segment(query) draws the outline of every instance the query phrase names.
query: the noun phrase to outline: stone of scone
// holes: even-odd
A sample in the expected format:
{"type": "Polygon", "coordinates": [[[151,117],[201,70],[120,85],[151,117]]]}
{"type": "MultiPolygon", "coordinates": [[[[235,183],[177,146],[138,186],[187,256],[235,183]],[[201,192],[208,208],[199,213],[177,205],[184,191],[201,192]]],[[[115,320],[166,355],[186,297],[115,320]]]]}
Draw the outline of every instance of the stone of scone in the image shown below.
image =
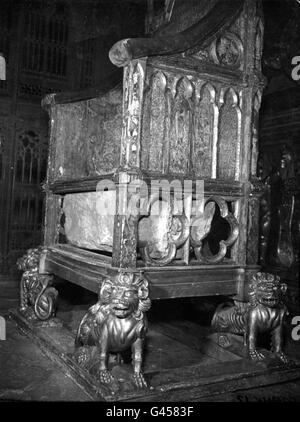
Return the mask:
{"type": "Polygon", "coordinates": [[[69,194],[64,197],[63,210],[65,214],[65,234],[69,243],[81,247],[94,250],[100,249],[102,245],[113,247],[113,241],[114,213],[115,201],[115,191],[108,191],[106,192],[93,192],[73,194],[69,194]]]}

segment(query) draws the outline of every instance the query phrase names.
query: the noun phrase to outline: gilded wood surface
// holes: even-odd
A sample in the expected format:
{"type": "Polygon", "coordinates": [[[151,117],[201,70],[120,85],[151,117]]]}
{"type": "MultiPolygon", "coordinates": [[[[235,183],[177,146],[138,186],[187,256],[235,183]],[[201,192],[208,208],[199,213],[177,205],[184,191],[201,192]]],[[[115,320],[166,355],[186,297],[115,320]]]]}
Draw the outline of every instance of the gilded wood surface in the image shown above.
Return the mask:
{"type": "Polygon", "coordinates": [[[105,96],[89,100],[76,103],[64,104],[55,105],[56,111],[55,131],[53,135],[56,148],[55,155],[53,158],[54,170],[51,178],[55,180],[67,180],[105,174],[113,171],[119,166],[120,147],[120,143],[122,123],[122,102],[121,91],[116,90],[111,92],[105,96]]]}
{"type": "MultiPolygon", "coordinates": [[[[109,113],[112,125],[117,121],[110,116],[115,115],[120,125],[117,133],[113,134],[113,142],[109,142],[110,148],[116,146],[118,153],[109,149],[108,157],[113,154],[115,161],[100,162],[107,148],[99,152],[90,140],[79,139],[85,125],[91,126],[91,119],[87,104],[93,104],[92,112],[98,113],[103,121],[99,103],[100,99],[79,102],[68,105],[53,105],[58,116],[59,107],[69,107],[76,121],[74,127],[67,127],[71,132],[69,153],[59,149],[63,135],[55,140],[55,173],[51,180],[51,188],[63,193],[81,192],[94,189],[98,179],[87,181],[90,176],[104,175],[106,170],[111,176],[119,166],[116,178],[122,173],[126,180],[142,177],[150,181],[152,176],[157,178],[206,179],[207,185],[206,198],[213,194],[212,180],[216,182],[215,213],[206,220],[211,222],[211,229],[204,238],[200,233],[192,245],[189,234],[183,245],[177,245],[174,253],[170,234],[172,230],[166,223],[167,229],[162,231],[166,239],[158,238],[152,253],[165,265],[195,265],[207,263],[246,264],[247,233],[256,232],[246,226],[252,222],[248,218],[248,201],[250,193],[243,185],[249,180],[250,172],[255,173],[257,153],[257,117],[260,104],[260,90],[263,81],[260,72],[260,60],[262,37],[262,24],[256,16],[256,2],[246,0],[243,14],[205,47],[187,51],[182,55],[138,59],[130,61],[124,69],[123,97],[114,102],[116,114],[109,113]],[[63,163],[72,162],[73,173],[59,163],[59,157],[64,157],[63,163]],[[123,113],[117,114],[123,100],[123,113]],[[261,29],[258,35],[254,32],[257,25],[261,29]]],[[[133,268],[140,265],[138,247],[138,228],[140,217],[130,213],[126,216],[116,215],[114,225],[112,259],[112,265],[125,268],[133,268]]],[[[149,265],[161,266],[159,262],[153,263],[149,253],[145,255],[141,254],[149,265]]],[[[142,248],[148,248],[153,239],[145,239],[142,248]]],[[[128,205],[128,199],[120,198],[122,208],[128,205]]],[[[55,130],[59,135],[60,127],[56,122],[55,130]]],[[[111,101],[107,101],[107,106],[111,108],[111,101]]],[[[206,225],[201,221],[198,228],[206,225]]],[[[121,185],[118,179],[117,192],[121,185]]]]}
{"type": "Polygon", "coordinates": [[[157,172],[169,175],[192,175],[204,178],[216,178],[233,181],[240,179],[240,150],[242,126],[242,118],[241,105],[243,92],[236,87],[217,82],[211,83],[193,75],[188,77],[179,74],[175,75],[175,71],[152,70],[148,68],[142,123],[142,168],[151,172],[157,172]]]}

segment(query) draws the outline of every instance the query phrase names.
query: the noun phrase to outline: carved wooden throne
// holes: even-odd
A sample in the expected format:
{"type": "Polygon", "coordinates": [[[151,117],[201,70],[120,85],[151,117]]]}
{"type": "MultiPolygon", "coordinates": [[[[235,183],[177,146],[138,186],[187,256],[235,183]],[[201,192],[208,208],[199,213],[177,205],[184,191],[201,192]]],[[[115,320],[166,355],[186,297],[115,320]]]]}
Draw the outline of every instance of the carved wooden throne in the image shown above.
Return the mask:
{"type": "Polygon", "coordinates": [[[251,0],[196,1],[173,3],[173,12],[153,17],[147,22],[152,38],[123,40],[111,47],[110,58],[117,66],[124,66],[123,86],[104,93],[51,94],[42,101],[49,113],[51,126],[47,182],[44,246],[31,254],[39,253],[39,267],[34,270],[35,280],[43,280],[43,287],[30,282],[30,262],[22,267],[27,270],[24,305],[30,307],[35,302],[35,317],[47,319],[52,313],[53,288],[45,286],[45,276],[55,275],[97,293],[104,279],[114,280],[120,272],[141,274],[148,280],[151,299],[223,295],[234,296],[236,300],[247,301],[247,283],[252,274],[258,272],[258,217],[260,188],[256,176],[257,146],[257,120],[264,81],[260,66],[263,31],[263,20],[259,1],[251,0]],[[34,299],[26,302],[26,294],[35,291],[34,299]],[[160,205],[160,215],[151,212],[160,205]],[[183,202],[178,201],[183,190],[183,202]]]}

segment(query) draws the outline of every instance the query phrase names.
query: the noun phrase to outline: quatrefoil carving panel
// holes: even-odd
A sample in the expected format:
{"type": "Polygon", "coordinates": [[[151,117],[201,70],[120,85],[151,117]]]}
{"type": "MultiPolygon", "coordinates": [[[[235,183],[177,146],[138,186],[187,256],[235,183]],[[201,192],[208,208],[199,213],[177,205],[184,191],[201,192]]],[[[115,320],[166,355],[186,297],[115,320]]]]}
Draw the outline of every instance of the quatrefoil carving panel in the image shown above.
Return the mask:
{"type": "Polygon", "coordinates": [[[139,248],[144,262],[149,266],[163,266],[173,261],[176,255],[177,249],[185,243],[189,236],[189,223],[185,214],[179,215],[174,214],[174,199],[170,196],[170,200],[160,199],[158,195],[152,195],[149,200],[147,206],[147,212],[148,216],[141,219],[139,223],[139,248]]]}
{"type": "Polygon", "coordinates": [[[205,201],[204,211],[203,215],[194,217],[191,223],[190,239],[197,261],[201,263],[209,263],[211,264],[221,262],[225,257],[229,247],[234,244],[238,237],[239,233],[239,227],[238,222],[234,215],[229,210],[227,202],[221,197],[212,196],[205,201]],[[219,251],[215,254],[206,254],[203,247],[205,238],[207,237],[213,227],[213,220],[216,210],[216,205],[218,205],[220,212],[220,218],[225,220],[229,226],[229,234],[227,238],[219,240],[219,251]]]}

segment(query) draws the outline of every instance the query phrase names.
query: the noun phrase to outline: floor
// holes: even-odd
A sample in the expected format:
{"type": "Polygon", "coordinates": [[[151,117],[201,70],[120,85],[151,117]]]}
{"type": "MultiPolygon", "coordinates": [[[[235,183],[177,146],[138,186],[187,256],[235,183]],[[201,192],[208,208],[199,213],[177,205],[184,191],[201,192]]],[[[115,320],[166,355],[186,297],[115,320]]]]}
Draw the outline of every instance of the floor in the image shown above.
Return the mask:
{"type": "MultiPolygon", "coordinates": [[[[17,282],[1,279],[0,284],[0,315],[6,316],[7,328],[6,332],[7,336],[5,341],[0,341],[0,401],[87,401],[92,400],[84,391],[55,364],[44,355],[39,348],[20,331],[15,322],[8,317],[8,309],[17,306],[18,300],[18,286],[17,282]]],[[[151,317],[153,327],[156,323],[159,330],[151,330],[152,344],[156,352],[156,356],[152,364],[159,369],[159,344],[163,349],[161,332],[168,332],[170,336],[176,336],[178,341],[189,341],[193,336],[193,330],[205,331],[205,327],[200,326],[199,322],[203,320],[203,315],[209,316],[211,309],[209,303],[193,302],[189,309],[188,317],[194,321],[189,322],[185,313],[186,306],[173,303],[165,310],[169,317],[165,319],[164,324],[158,324],[159,306],[154,306],[151,317]],[[178,315],[183,318],[176,325],[172,324],[172,319],[170,315],[178,319],[178,315]],[[183,339],[179,337],[182,332],[186,333],[183,339]],[[194,315],[189,311],[193,307],[194,315]]],[[[292,382],[283,383],[249,390],[243,390],[233,393],[212,396],[202,401],[221,401],[243,402],[268,401],[300,401],[300,379],[292,382]]],[[[75,292],[70,302],[65,300],[68,295],[68,289],[63,284],[60,289],[61,299],[61,315],[66,325],[71,324],[71,318],[73,306],[87,307],[89,302],[94,299],[88,293],[85,297],[80,291],[75,292]],[[81,302],[78,306],[79,296],[81,302]]],[[[186,352],[192,362],[204,356],[196,343],[192,347],[193,351],[183,344],[178,344],[178,351],[174,350],[174,355],[181,356],[186,352]]],[[[293,342],[289,347],[289,352],[296,358],[300,359],[300,344],[293,342]]],[[[214,356],[206,357],[206,365],[214,361],[214,356]]],[[[173,362],[169,362],[170,369],[177,358],[175,357],[173,362]]],[[[70,330],[75,329],[70,325],[70,330]]],[[[166,344],[166,348],[171,347],[166,344]]]]}

